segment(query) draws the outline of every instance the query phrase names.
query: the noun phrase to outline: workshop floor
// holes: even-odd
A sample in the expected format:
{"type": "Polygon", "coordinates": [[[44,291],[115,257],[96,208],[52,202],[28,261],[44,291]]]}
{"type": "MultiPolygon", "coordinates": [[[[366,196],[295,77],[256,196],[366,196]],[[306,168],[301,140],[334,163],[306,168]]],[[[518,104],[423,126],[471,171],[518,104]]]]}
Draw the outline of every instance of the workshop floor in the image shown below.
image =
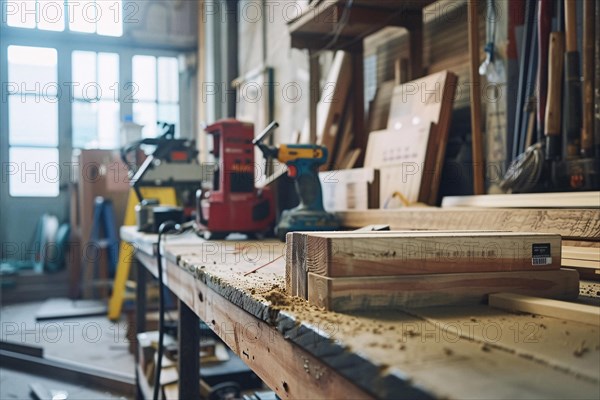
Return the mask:
{"type": "MultiPolygon", "coordinates": [[[[103,316],[44,321],[36,322],[34,317],[44,302],[34,302],[5,306],[0,309],[1,340],[15,343],[42,347],[46,357],[76,362],[87,366],[133,376],[135,363],[134,358],[128,351],[125,322],[113,323],[103,316]]],[[[2,368],[0,372],[0,399],[30,398],[28,385],[36,380],[48,383],[47,388],[53,390],[62,389],[74,394],[74,398],[110,398],[109,394],[69,383],[63,383],[2,368]]]]}

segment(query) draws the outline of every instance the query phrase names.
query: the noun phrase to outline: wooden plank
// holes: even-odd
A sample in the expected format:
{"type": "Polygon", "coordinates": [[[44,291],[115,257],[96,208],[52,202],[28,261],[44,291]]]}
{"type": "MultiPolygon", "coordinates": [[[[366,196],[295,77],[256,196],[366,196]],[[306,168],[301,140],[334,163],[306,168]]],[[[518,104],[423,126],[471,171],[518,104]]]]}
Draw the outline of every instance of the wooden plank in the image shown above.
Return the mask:
{"type": "Polygon", "coordinates": [[[482,272],[559,269],[561,264],[561,240],[559,235],[534,233],[496,232],[424,232],[358,233],[296,233],[297,237],[306,237],[303,247],[298,249],[298,259],[305,261],[297,267],[296,273],[312,272],[320,275],[332,277],[378,276],[470,272],[482,272]]]}
{"type": "MultiPolygon", "coordinates": [[[[392,171],[392,175],[402,174],[402,180],[403,186],[416,186],[416,189],[410,189],[411,193],[416,191],[416,194],[408,197],[409,203],[420,202],[434,205],[437,201],[437,193],[443,165],[457,82],[457,76],[450,71],[442,71],[423,78],[395,87],[392,98],[387,127],[388,131],[396,132],[401,135],[396,142],[403,144],[402,150],[396,150],[391,154],[388,148],[379,151],[369,159],[386,160],[386,165],[393,165],[405,168],[410,167],[410,172],[392,171]],[[411,184],[403,185],[409,176],[411,184]]],[[[382,200],[386,195],[382,192],[382,200]]]]}
{"type": "Polygon", "coordinates": [[[339,125],[342,119],[343,113],[352,79],[352,67],[351,58],[348,53],[340,51],[336,53],[325,84],[321,98],[317,106],[317,142],[327,147],[329,151],[329,160],[325,165],[327,166],[332,159],[331,155],[334,149],[339,125]]]}
{"type": "MultiPolygon", "coordinates": [[[[411,314],[422,318],[444,330],[453,331],[478,342],[488,344],[488,350],[492,353],[496,349],[519,356],[564,372],[581,377],[588,381],[593,382],[600,388],[600,375],[597,370],[600,365],[600,328],[563,319],[523,313],[513,313],[484,305],[473,306],[437,307],[410,309],[411,314]],[[457,330],[456,327],[467,325],[468,329],[457,330]],[[468,315],[468,323],[464,320],[468,315]]],[[[520,398],[537,396],[526,396],[522,394],[520,398]]],[[[541,379],[546,383],[548,379],[541,379]]]]}
{"type": "Polygon", "coordinates": [[[580,322],[600,327],[600,307],[554,300],[511,293],[496,293],[489,296],[489,304],[491,307],[498,308],[514,312],[524,312],[567,320],[580,322]]]}
{"type": "Polygon", "coordinates": [[[571,192],[524,194],[506,194],[490,195],[468,196],[446,196],[442,201],[442,208],[453,207],[474,207],[497,208],[592,208],[600,207],[600,192],[596,191],[594,192],[571,192]]]}
{"type": "Polygon", "coordinates": [[[587,268],[589,269],[600,270],[600,261],[586,260],[577,259],[569,258],[563,258],[562,261],[562,266],[568,267],[587,268]]]}
{"type": "Polygon", "coordinates": [[[566,258],[595,261],[600,262],[600,248],[594,247],[580,247],[565,245],[563,243],[562,249],[563,257],[566,258]]]}
{"type": "Polygon", "coordinates": [[[391,81],[382,82],[378,87],[374,97],[370,105],[368,119],[368,132],[371,132],[384,129],[387,127],[387,122],[389,118],[389,114],[393,90],[396,85],[394,80],[389,80],[391,81]]]}
{"type": "Polygon", "coordinates": [[[342,312],[365,310],[386,309],[396,307],[419,307],[476,304],[484,302],[489,294],[498,292],[509,291],[516,293],[564,299],[576,299],[579,293],[579,274],[575,271],[566,269],[555,271],[528,271],[449,274],[334,278],[317,275],[313,273],[308,273],[308,300],[310,304],[333,311],[342,312]]]}
{"type": "Polygon", "coordinates": [[[459,208],[447,209],[432,208],[427,207],[395,210],[375,210],[338,212],[338,216],[341,220],[342,226],[349,228],[358,228],[372,224],[389,224],[393,230],[410,229],[483,229],[503,231],[524,231],[555,233],[570,239],[600,241],[600,209],[496,209],[492,210],[459,208]]]}
{"type": "Polygon", "coordinates": [[[470,57],[470,102],[471,108],[472,152],[473,183],[474,193],[480,195],[485,193],[485,174],[484,170],[485,166],[484,162],[481,126],[481,93],[479,69],[480,60],[479,33],[479,23],[478,0],[468,0],[468,38],[470,57]]]}

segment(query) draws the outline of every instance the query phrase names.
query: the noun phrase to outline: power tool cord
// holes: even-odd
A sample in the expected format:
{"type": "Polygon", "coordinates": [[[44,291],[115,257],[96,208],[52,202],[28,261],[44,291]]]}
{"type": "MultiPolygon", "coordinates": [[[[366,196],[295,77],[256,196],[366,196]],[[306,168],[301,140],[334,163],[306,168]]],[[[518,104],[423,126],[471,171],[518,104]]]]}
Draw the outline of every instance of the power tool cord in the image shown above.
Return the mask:
{"type": "Polygon", "coordinates": [[[162,365],[162,360],[164,349],[164,337],[165,323],[164,319],[165,313],[164,282],[163,273],[161,244],[163,235],[172,232],[179,234],[191,229],[193,226],[193,222],[180,225],[172,221],[166,221],[160,225],[158,233],[157,250],[157,261],[159,288],[159,331],[156,366],[153,393],[153,400],[159,400],[160,380],[162,365]]]}

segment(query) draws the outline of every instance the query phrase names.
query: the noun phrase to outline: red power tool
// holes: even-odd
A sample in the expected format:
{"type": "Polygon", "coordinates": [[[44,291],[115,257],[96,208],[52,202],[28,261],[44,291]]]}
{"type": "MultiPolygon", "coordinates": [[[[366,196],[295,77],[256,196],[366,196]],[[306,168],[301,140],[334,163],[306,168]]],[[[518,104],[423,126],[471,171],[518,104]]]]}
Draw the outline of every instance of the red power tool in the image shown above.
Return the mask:
{"type": "Polygon", "coordinates": [[[196,194],[196,221],[199,229],[197,233],[208,239],[222,239],[231,233],[242,233],[251,236],[261,236],[270,232],[274,226],[275,216],[273,194],[269,188],[257,189],[255,185],[255,167],[254,146],[252,142],[254,137],[254,124],[241,122],[234,119],[225,119],[216,122],[205,129],[213,138],[213,148],[211,152],[215,158],[215,167],[212,183],[212,190],[208,191],[198,190],[196,194]]]}

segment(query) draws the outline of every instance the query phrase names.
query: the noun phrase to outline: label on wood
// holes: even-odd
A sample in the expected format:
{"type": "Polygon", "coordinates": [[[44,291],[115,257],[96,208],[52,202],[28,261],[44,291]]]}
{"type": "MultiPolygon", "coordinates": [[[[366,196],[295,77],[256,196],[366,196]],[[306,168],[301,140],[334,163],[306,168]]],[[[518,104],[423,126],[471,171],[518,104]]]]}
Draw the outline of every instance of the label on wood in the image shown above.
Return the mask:
{"type": "Polygon", "coordinates": [[[305,254],[297,257],[306,261],[306,271],[329,277],[372,276],[472,272],[481,272],[560,269],[561,263],[561,239],[559,235],[531,233],[498,232],[422,232],[411,232],[346,234],[312,233],[306,234],[305,254]]]}
{"type": "Polygon", "coordinates": [[[507,292],[559,299],[576,299],[579,293],[579,276],[576,271],[564,269],[553,271],[525,271],[503,272],[447,274],[392,276],[339,278],[330,278],[311,273],[308,274],[308,300],[310,304],[334,311],[349,311],[383,309],[397,307],[420,307],[476,304],[485,302],[490,294],[500,292],[507,292]]]}

